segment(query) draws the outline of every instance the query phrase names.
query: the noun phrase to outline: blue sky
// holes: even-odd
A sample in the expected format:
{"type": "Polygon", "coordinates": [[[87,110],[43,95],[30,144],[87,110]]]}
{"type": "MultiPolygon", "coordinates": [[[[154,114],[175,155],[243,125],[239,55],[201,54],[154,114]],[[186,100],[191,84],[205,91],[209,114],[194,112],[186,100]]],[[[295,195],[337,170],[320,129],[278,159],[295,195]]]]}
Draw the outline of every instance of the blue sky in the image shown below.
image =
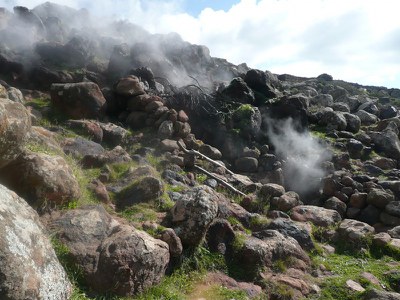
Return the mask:
{"type": "MultiPolygon", "coordinates": [[[[400,0],[235,0],[95,0],[51,0],[53,2],[77,8],[87,7],[93,15],[108,15],[118,19],[127,19],[143,27],[153,33],[177,32],[183,39],[195,44],[206,45],[210,50],[212,56],[221,57],[236,64],[246,62],[250,67],[271,71],[278,74],[288,73],[300,76],[315,77],[322,73],[330,73],[334,78],[367,85],[373,85],[400,88],[400,19],[398,15],[400,8],[400,0]]],[[[44,0],[0,0],[0,5],[11,9],[13,5],[22,5],[32,8],[44,0]]]]}
{"type": "Polygon", "coordinates": [[[226,11],[230,9],[234,3],[235,5],[241,1],[227,0],[184,0],[183,3],[183,7],[186,12],[191,15],[195,17],[197,17],[203,9],[208,8],[210,8],[214,10],[222,10],[226,11]]]}

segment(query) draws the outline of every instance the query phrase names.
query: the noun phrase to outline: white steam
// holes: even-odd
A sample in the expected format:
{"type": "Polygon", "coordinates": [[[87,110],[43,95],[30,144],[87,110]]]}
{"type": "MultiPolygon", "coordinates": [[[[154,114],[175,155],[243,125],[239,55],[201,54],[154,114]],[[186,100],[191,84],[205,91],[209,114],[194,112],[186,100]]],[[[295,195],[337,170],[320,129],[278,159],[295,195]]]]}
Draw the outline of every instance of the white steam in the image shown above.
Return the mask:
{"type": "Polygon", "coordinates": [[[321,165],[322,162],[330,159],[330,154],[327,152],[325,147],[314,138],[310,134],[307,130],[300,132],[296,130],[295,123],[292,118],[281,120],[272,119],[268,117],[265,121],[268,127],[268,137],[275,150],[276,155],[284,161],[284,171],[285,185],[290,189],[302,194],[315,191],[319,187],[320,179],[325,176],[325,172],[321,165]]]}

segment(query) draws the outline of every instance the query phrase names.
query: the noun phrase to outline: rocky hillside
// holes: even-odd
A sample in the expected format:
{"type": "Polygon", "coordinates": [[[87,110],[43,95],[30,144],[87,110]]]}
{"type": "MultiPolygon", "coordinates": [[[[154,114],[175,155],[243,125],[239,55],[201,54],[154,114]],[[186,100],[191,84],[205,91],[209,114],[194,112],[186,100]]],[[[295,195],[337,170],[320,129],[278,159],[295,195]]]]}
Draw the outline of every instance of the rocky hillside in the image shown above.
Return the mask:
{"type": "Polygon", "coordinates": [[[184,42],[177,34],[153,35],[133,24],[99,22],[86,11],[46,3],[33,8],[15,7],[13,13],[0,8],[0,268],[0,299],[81,299],[359,299],[400,299],[400,151],[399,128],[400,89],[367,86],[335,80],[328,74],[305,78],[236,66],[223,59],[211,57],[208,48],[184,42]]]}

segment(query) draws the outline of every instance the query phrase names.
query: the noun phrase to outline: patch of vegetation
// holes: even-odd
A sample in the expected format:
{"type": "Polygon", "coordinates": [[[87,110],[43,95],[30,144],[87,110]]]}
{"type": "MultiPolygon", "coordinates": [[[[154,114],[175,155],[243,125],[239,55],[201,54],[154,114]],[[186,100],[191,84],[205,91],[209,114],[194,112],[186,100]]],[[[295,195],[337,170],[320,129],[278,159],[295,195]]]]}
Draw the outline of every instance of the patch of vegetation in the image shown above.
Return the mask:
{"type": "Polygon", "coordinates": [[[294,293],[292,289],[288,286],[284,284],[280,283],[271,282],[267,282],[266,285],[271,297],[271,299],[282,300],[290,300],[294,299],[294,293]]]}
{"type": "Polygon", "coordinates": [[[25,103],[25,106],[30,106],[35,109],[40,110],[44,109],[45,108],[49,108],[51,105],[51,100],[48,98],[33,98],[33,99],[25,103]]]}
{"type": "MultiPolygon", "coordinates": [[[[342,253],[336,253],[325,257],[317,255],[312,257],[313,261],[313,264],[318,266],[322,264],[325,268],[333,273],[333,276],[325,278],[321,285],[321,297],[318,299],[347,300],[360,299],[361,293],[350,293],[348,288],[346,286],[346,281],[350,279],[360,283],[364,288],[368,288],[371,284],[360,276],[362,272],[368,272],[377,277],[384,286],[391,286],[386,276],[386,272],[394,268],[391,263],[394,263],[393,259],[386,256],[379,259],[368,257],[361,258],[342,253]]],[[[400,272],[400,265],[396,267],[400,272]]]]}
{"type": "Polygon", "coordinates": [[[81,268],[76,264],[71,256],[70,251],[67,246],[60,242],[54,235],[51,239],[52,246],[60,263],[63,267],[69,279],[73,286],[73,292],[70,299],[73,300],[90,300],[83,291],[85,288],[82,283],[83,281],[83,272],[81,268]]]}
{"type": "Polygon", "coordinates": [[[156,221],[157,221],[157,214],[152,204],[148,203],[138,203],[140,204],[135,204],[127,208],[121,212],[120,213],[121,216],[126,219],[132,222],[156,221]]]}
{"type": "Polygon", "coordinates": [[[233,251],[237,252],[241,250],[244,246],[245,245],[246,237],[244,234],[241,233],[237,233],[236,232],[235,237],[232,243],[232,247],[233,251]]]}
{"type": "Polygon", "coordinates": [[[152,287],[148,290],[132,299],[141,300],[154,300],[158,299],[169,300],[185,300],[187,295],[193,290],[194,285],[203,279],[207,271],[221,271],[226,272],[226,265],[223,255],[212,253],[204,247],[199,247],[192,253],[186,253],[183,258],[181,266],[177,269],[169,276],[164,277],[160,284],[152,287]]]}

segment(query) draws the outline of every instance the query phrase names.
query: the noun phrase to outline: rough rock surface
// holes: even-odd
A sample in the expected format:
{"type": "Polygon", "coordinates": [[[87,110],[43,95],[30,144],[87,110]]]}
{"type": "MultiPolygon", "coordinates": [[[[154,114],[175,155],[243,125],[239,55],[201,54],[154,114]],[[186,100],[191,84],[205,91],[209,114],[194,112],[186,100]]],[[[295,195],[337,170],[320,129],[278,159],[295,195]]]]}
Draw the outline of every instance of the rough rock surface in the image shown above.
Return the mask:
{"type": "Polygon", "coordinates": [[[36,207],[53,203],[59,204],[68,202],[79,197],[80,193],[79,185],[71,169],[65,160],[60,156],[54,156],[41,153],[26,152],[14,162],[5,168],[6,175],[3,180],[16,191],[25,197],[28,202],[36,207]]]}
{"type": "Polygon", "coordinates": [[[92,82],[82,82],[80,83],[58,84],[53,84],[51,87],[51,99],[55,106],[70,117],[74,119],[92,118],[96,119],[101,117],[104,113],[106,101],[98,85],[92,82]]]}
{"type": "Polygon", "coordinates": [[[0,184],[0,234],[0,299],[25,299],[29,300],[42,299],[50,300],[54,299],[65,300],[69,299],[72,291],[71,285],[64,270],[60,264],[36,212],[21,198],[0,184]]]}
{"type": "Polygon", "coordinates": [[[170,259],[169,248],[166,242],[155,239],[145,232],[137,230],[129,226],[120,226],[117,231],[103,241],[99,249],[100,253],[94,286],[101,292],[107,292],[111,291],[116,294],[123,296],[136,294],[143,291],[155,284],[158,284],[164,275],[170,259]]]}
{"type": "Polygon", "coordinates": [[[27,109],[22,104],[11,101],[7,99],[0,98],[0,168],[17,158],[21,154],[23,146],[26,140],[27,134],[30,130],[31,124],[29,113],[27,109]]]}
{"type": "Polygon", "coordinates": [[[336,210],[327,209],[315,206],[297,206],[292,209],[291,214],[291,218],[296,221],[306,222],[309,221],[318,226],[328,226],[333,225],[341,220],[340,214],[336,210]]]}
{"type": "Polygon", "coordinates": [[[182,194],[172,209],[172,221],[174,225],[174,229],[181,239],[184,246],[197,246],[203,239],[208,228],[212,221],[216,218],[218,210],[218,205],[214,193],[208,187],[200,186],[182,194]]]}

